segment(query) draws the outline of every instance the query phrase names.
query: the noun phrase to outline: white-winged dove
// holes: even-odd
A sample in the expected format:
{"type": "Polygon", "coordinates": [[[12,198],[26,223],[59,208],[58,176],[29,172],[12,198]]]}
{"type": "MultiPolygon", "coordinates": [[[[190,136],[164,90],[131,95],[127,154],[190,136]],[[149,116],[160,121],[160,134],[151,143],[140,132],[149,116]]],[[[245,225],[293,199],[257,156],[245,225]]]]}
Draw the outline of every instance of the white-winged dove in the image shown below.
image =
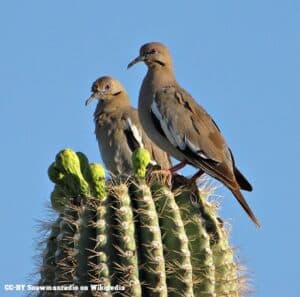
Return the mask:
{"type": "MultiPolygon", "coordinates": [[[[130,63],[128,64],[128,68],[139,62],[143,61],[148,66],[148,71],[143,81],[140,91],[138,107],[139,115],[143,128],[150,138],[162,149],[183,163],[180,164],[190,164],[199,169],[199,173],[204,172],[222,182],[233,194],[255,224],[259,227],[259,223],[257,219],[244,198],[240,190],[252,191],[252,187],[248,181],[236,167],[232,153],[225,141],[218,127],[214,121],[202,107],[196,103],[192,96],[177,83],[173,69],[172,60],[171,56],[166,46],[158,42],[151,42],[143,45],[140,49],[140,55],[130,63]]],[[[176,169],[183,166],[175,166],[176,169]]]]}
{"type": "Polygon", "coordinates": [[[137,110],[131,107],[129,98],[124,88],[118,80],[108,76],[103,76],[95,81],[92,86],[92,95],[86,101],[86,105],[94,99],[99,99],[94,115],[95,125],[95,132],[103,162],[109,171],[115,175],[127,175],[132,173],[132,162],[131,157],[132,153],[136,148],[141,147],[147,149],[150,153],[152,160],[159,164],[161,168],[168,169],[171,165],[170,160],[167,154],[164,152],[149,139],[143,130],[139,121],[137,110]]]}

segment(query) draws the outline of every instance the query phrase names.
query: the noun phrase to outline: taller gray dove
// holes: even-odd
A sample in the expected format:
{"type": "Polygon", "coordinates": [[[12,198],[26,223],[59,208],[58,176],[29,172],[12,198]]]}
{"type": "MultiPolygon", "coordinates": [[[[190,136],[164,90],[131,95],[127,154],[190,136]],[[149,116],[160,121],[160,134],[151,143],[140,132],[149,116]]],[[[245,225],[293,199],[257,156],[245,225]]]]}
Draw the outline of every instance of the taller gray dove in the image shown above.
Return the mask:
{"type": "Polygon", "coordinates": [[[130,63],[128,64],[128,68],[139,62],[143,61],[148,66],[148,71],[143,81],[140,91],[138,107],[140,120],[145,131],[152,140],[162,149],[167,152],[172,156],[182,162],[169,170],[173,172],[186,164],[190,164],[199,169],[198,176],[204,172],[215,178],[224,184],[233,194],[249,216],[258,227],[259,223],[257,219],[244,198],[240,190],[252,191],[252,186],[237,168],[234,161],[233,155],[215,122],[203,108],[197,104],[190,94],[186,91],[177,83],[173,69],[171,56],[166,46],[158,42],[152,42],[143,45],[140,49],[140,55],[130,63]]]}
{"type": "Polygon", "coordinates": [[[95,126],[95,131],[103,161],[108,170],[115,175],[127,175],[132,173],[132,165],[131,156],[133,151],[139,147],[143,147],[149,151],[151,156],[152,160],[159,164],[161,168],[168,169],[171,165],[170,160],[167,154],[164,152],[149,139],[143,130],[139,121],[137,110],[131,107],[129,98],[125,90],[119,81],[109,76],[103,76],[95,81],[92,86],[92,95],[86,101],[86,105],[96,98],[99,101],[94,114],[95,126]]]}

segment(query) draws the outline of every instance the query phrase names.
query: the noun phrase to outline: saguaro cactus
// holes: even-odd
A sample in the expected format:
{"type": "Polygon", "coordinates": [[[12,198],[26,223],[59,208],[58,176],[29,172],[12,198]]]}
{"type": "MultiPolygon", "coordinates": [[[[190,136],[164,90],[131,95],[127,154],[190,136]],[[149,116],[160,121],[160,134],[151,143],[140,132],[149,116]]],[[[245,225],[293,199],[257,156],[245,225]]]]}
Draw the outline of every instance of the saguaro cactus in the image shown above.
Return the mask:
{"type": "Polygon", "coordinates": [[[172,189],[146,170],[150,160],[147,150],[138,149],[133,155],[134,174],[125,181],[114,179],[105,181],[105,172],[99,164],[90,164],[84,154],[65,149],[58,153],[55,160],[50,166],[48,171],[49,177],[55,184],[51,197],[52,207],[59,215],[53,224],[45,245],[40,272],[39,286],[48,290],[38,292],[39,296],[126,296],[137,297],[142,296],[201,297],[242,296],[242,288],[238,268],[233,257],[233,251],[228,242],[228,237],[221,221],[218,217],[215,208],[197,188],[181,177],[176,178],[172,189]]]}

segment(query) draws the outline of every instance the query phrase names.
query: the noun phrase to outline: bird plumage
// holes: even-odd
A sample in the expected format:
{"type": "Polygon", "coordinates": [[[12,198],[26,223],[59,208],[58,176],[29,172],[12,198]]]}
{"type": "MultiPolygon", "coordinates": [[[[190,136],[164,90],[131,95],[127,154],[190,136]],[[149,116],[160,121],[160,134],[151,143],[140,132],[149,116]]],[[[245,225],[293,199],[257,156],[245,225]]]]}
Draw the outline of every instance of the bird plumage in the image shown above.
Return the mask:
{"type": "Polygon", "coordinates": [[[137,110],[131,107],[129,98],[123,86],[115,79],[111,77],[102,77],[94,82],[92,89],[92,95],[86,102],[94,98],[99,100],[94,114],[95,126],[95,132],[102,158],[105,165],[109,171],[115,175],[127,175],[132,173],[132,165],[131,156],[133,151],[139,147],[145,147],[150,153],[153,161],[157,162],[162,168],[167,168],[171,165],[170,160],[167,154],[154,144],[150,140],[143,130],[139,120],[137,110]]]}
{"type": "Polygon", "coordinates": [[[229,148],[219,128],[207,112],[194,100],[192,96],[179,85],[176,80],[173,69],[171,56],[168,50],[163,44],[155,42],[143,45],[140,50],[140,56],[130,63],[129,67],[136,63],[141,61],[145,62],[148,67],[148,71],[141,87],[139,99],[139,113],[143,127],[150,138],[164,150],[174,157],[182,161],[186,161],[193,166],[202,170],[220,181],[231,191],[253,221],[259,226],[259,223],[240,191],[240,189],[251,191],[252,187],[247,180],[236,167],[231,150],[229,148]]]}

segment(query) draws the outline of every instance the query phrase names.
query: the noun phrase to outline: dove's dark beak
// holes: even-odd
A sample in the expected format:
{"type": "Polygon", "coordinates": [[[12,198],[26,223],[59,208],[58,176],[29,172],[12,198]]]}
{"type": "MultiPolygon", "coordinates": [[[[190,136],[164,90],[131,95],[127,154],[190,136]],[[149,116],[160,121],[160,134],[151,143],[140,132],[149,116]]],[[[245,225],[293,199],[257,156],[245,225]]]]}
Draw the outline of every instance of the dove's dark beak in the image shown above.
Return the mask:
{"type": "Polygon", "coordinates": [[[139,56],[136,58],[128,64],[127,69],[128,69],[134,65],[140,62],[141,62],[145,61],[145,57],[143,56],[139,56]]]}
{"type": "Polygon", "coordinates": [[[85,105],[87,105],[92,101],[95,99],[96,99],[96,98],[95,94],[93,94],[85,101],[85,105]]]}

